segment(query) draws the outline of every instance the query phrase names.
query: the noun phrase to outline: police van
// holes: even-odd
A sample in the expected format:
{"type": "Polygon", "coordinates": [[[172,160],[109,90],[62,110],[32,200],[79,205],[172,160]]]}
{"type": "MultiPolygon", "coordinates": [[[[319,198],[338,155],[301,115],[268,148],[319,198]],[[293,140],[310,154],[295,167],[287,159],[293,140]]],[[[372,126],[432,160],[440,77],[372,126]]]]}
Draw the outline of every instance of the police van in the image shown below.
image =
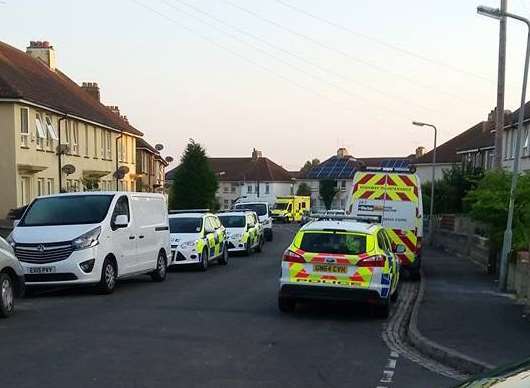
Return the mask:
{"type": "Polygon", "coordinates": [[[370,168],[354,173],[352,196],[349,209],[351,216],[380,216],[382,224],[394,245],[402,244],[405,248],[405,252],[398,254],[402,267],[410,273],[412,279],[419,279],[421,262],[421,252],[423,232],[423,209],[420,178],[415,174],[415,168],[370,168]]]}

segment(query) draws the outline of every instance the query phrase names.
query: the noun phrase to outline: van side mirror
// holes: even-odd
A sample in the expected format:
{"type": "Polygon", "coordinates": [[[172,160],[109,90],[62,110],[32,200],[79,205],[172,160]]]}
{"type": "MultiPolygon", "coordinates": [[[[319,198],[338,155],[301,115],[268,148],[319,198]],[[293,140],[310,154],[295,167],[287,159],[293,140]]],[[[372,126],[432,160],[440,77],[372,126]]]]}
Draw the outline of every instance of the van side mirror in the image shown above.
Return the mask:
{"type": "Polygon", "coordinates": [[[129,219],[127,215],[117,215],[115,219],[113,224],[115,228],[122,228],[127,227],[129,223],[129,219]]]}
{"type": "Polygon", "coordinates": [[[13,220],[13,227],[17,227],[20,222],[20,219],[15,219],[17,220],[13,220]]]}
{"type": "Polygon", "coordinates": [[[208,234],[213,233],[216,231],[213,228],[205,226],[204,230],[205,234],[208,234]]]}
{"type": "Polygon", "coordinates": [[[393,245],[393,249],[394,253],[401,254],[405,253],[406,250],[405,246],[401,244],[398,244],[394,246],[393,245]]]}

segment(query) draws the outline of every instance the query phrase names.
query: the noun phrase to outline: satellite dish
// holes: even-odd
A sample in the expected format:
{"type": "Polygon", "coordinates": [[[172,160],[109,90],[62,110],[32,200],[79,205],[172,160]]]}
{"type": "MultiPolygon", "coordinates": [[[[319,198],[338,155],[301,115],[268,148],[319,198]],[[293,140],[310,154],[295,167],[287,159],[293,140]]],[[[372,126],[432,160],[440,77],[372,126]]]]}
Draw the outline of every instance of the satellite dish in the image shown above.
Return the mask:
{"type": "Polygon", "coordinates": [[[62,167],[62,172],[66,174],[66,175],[70,175],[74,173],[76,170],[75,166],[71,165],[72,164],[67,164],[62,167]]]}
{"type": "Polygon", "coordinates": [[[161,144],[157,144],[156,143],[155,148],[157,151],[162,151],[164,148],[165,147],[161,144]]]}
{"type": "Polygon", "coordinates": [[[114,172],[113,177],[119,179],[123,179],[125,174],[121,171],[117,170],[119,171],[114,172]]]}
{"type": "Polygon", "coordinates": [[[165,161],[168,163],[172,163],[174,161],[173,157],[169,156],[166,156],[165,161]]]}
{"type": "Polygon", "coordinates": [[[118,168],[118,172],[122,174],[123,175],[127,174],[129,171],[129,167],[125,166],[121,166],[118,168]]]}

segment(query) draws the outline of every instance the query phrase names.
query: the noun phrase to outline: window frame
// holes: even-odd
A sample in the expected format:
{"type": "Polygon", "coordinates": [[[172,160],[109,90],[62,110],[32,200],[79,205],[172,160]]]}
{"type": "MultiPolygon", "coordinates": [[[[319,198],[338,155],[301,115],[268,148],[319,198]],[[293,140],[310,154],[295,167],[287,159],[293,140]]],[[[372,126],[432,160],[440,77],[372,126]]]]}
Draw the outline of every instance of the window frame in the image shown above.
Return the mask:
{"type": "Polygon", "coordinates": [[[30,130],[29,127],[29,109],[25,107],[20,107],[19,113],[20,115],[20,132],[21,146],[26,148],[29,147],[30,130]]]}

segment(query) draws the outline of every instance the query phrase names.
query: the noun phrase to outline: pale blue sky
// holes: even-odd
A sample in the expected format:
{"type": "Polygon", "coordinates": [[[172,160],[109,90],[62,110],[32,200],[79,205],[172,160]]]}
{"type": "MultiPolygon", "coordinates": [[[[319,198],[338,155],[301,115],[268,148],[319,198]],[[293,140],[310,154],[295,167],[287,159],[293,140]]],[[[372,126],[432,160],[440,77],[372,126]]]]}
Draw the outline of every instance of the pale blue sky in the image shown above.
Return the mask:
{"type": "MultiPolygon", "coordinates": [[[[299,168],[305,160],[314,157],[325,159],[343,144],[356,156],[390,156],[410,154],[419,145],[432,146],[432,135],[428,129],[410,126],[412,120],[430,121],[438,125],[442,142],[482,120],[495,105],[498,26],[496,21],[475,14],[477,4],[498,6],[499,0],[412,0],[408,1],[340,0],[279,0],[385,43],[381,44],[353,33],[330,26],[286,7],[275,0],[172,0],[54,1],[4,0],[0,7],[1,40],[23,50],[30,40],[48,40],[55,46],[59,67],[76,81],[95,81],[99,83],[104,104],[119,106],[137,128],[145,132],[148,141],[165,143],[168,153],[178,158],[189,137],[204,143],[210,156],[248,156],[254,146],[272,159],[290,169],[299,168]],[[388,44],[468,72],[462,73],[393,49],[388,44]],[[263,39],[257,42],[242,31],[263,39]],[[208,13],[214,20],[196,10],[208,13]]],[[[525,32],[521,23],[510,22],[508,30],[507,108],[515,109],[519,99],[525,32]]],[[[511,11],[530,16],[530,0],[507,0],[511,11]]]]}

